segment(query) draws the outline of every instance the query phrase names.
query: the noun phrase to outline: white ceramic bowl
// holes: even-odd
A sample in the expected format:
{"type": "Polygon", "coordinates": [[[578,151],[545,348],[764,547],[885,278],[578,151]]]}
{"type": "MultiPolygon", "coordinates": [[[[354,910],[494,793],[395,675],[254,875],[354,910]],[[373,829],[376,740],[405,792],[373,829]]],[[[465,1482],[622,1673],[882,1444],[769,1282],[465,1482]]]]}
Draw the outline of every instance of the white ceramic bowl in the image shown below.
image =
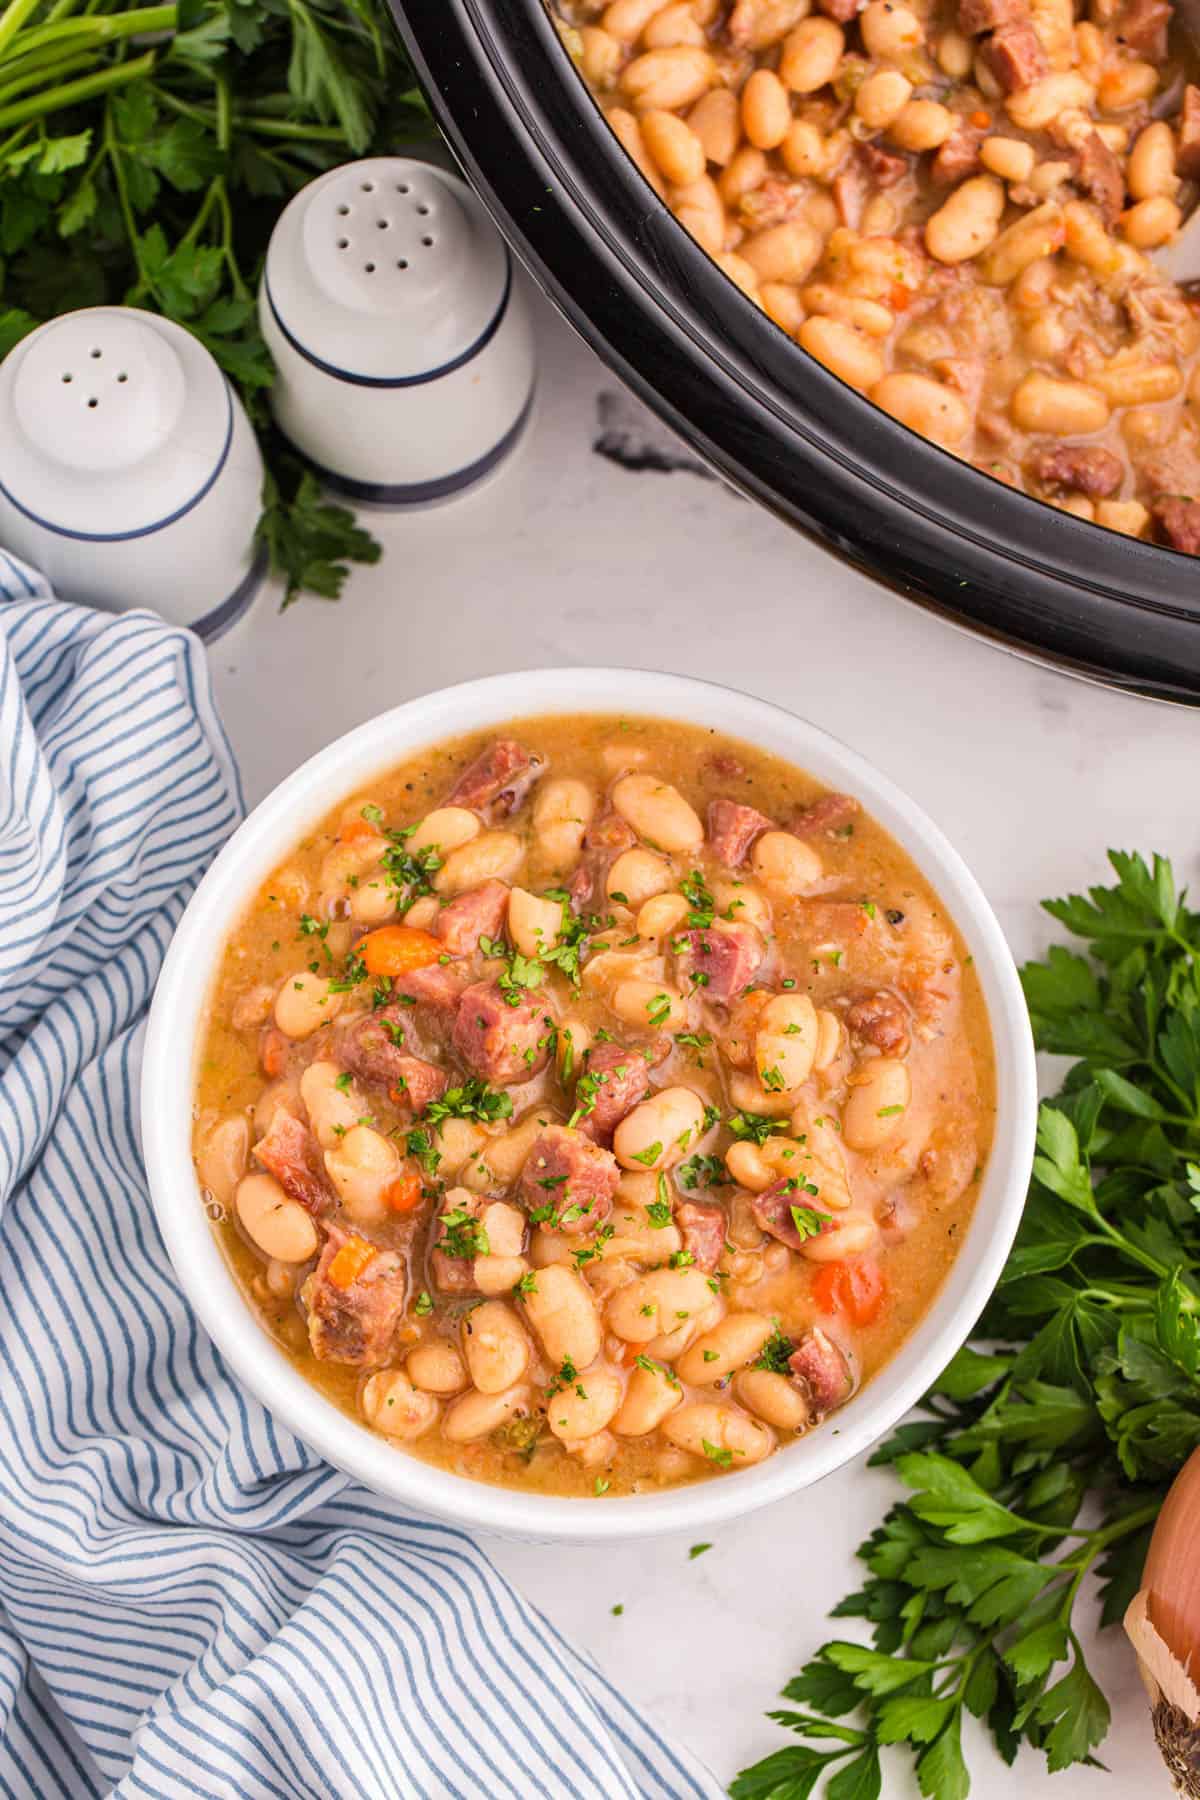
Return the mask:
{"type": "Polygon", "coordinates": [[[686,1529],[696,1534],[810,1486],[863,1451],[896,1424],[962,1344],[995,1285],[1017,1228],[1032,1158],[1036,1113],[1036,1080],[1031,1033],[1014,963],[990,906],[960,857],[920,808],[867,762],[819,729],[760,699],[704,682],[652,672],[611,669],[550,669],[491,677],[423,696],[368,722],[315,755],[263,801],[218,857],[182,917],[158,983],[148,1028],[142,1089],[143,1145],[158,1220],[179,1280],[206,1329],[239,1379],[283,1422],[331,1463],[411,1508],[471,1527],[512,1537],[598,1542],[686,1529]],[[220,948],[262,881],[334,804],[412,753],[448,737],[526,716],[569,712],[679,718],[748,741],[789,760],[828,785],[853,793],[914,859],[942,898],[966,939],[989,1009],[997,1066],[996,1139],[971,1223],[952,1269],[922,1321],[894,1358],[833,1420],[750,1470],[652,1495],[598,1499],[555,1498],[470,1481],[434,1467],[375,1436],[321,1396],[276,1347],[241,1296],[200,1201],[190,1150],[198,1030],[220,948]]]}

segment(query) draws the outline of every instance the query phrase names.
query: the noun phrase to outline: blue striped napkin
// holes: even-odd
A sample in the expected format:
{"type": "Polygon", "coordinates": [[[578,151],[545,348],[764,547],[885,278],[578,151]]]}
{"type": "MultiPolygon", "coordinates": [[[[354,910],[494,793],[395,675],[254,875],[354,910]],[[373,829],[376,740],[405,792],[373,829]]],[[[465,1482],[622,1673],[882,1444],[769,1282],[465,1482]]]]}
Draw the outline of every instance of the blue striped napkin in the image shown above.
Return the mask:
{"type": "Polygon", "coordinates": [[[242,814],[237,772],[212,704],[200,642],[143,612],[112,617],[56,602],[37,577],[0,553],[0,1374],[0,1794],[32,1800],[101,1796],[388,1800],[421,1796],[686,1800],[719,1794],[712,1777],[662,1735],[502,1579],[463,1532],[403,1513],[327,1467],[237,1388],[187,1310],[156,1232],[140,1161],[136,1096],[146,1007],[170,935],[203,869],[242,814]]]}

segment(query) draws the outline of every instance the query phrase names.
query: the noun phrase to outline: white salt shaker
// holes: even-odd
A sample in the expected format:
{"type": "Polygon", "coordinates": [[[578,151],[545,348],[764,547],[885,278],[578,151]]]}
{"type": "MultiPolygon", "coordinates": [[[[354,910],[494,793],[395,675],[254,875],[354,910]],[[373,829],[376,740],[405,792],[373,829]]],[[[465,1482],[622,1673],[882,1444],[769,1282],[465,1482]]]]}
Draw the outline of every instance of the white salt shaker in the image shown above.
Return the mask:
{"type": "Polygon", "coordinates": [[[264,475],[258,445],[240,402],[208,351],[186,330],[154,314],[109,305],[78,311],[48,322],[19,343],[0,366],[0,543],[38,568],[62,597],[116,612],[145,606],[210,638],[231,624],[253,597],[266,563],[253,544],[264,475]]]}
{"type": "Polygon", "coordinates": [[[422,160],[374,157],[329,171],[299,192],[281,215],[269,245],[259,299],[261,327],[279,372],[270,400],[280,429],[334,489],[357,501],[394,506],[429,504],[462,492],[493,471],[518,441],[532,404],[534,348],[525,294],[507,247],[471,190],[460,179],[422,160]]]}

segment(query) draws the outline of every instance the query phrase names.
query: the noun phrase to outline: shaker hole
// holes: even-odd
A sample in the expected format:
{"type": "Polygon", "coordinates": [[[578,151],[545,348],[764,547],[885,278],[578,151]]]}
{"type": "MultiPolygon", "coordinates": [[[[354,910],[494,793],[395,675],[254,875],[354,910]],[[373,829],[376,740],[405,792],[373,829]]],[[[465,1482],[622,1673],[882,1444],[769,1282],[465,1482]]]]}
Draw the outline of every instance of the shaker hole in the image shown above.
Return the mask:
{"type": "Polygon", "coordinates": [[[61,379],[64,384],[69,384],[73,379],[72,373],[67,372],[63,372],[61,379]]]}
{"type": "Polygon", "coordinates": [[[91,359],[98,359],[101,357],[102,353],[101,349],[97,347],[93,347],[90,352],[91,359]]]}
{"type": "Polygon", "coordinates": [[[389,228],[390,224],[390,220],[381,218],[376,221],[377,228],[381,230],[385,230],[389,228]]]}
{"type": "Polygon", "coordinates": [[[98,405],[98,399],[95,397],[90,397],[87,401],[87,405],[89,409],[95,409],[98,405]]]}
{"type": "Polygon", "coordinates": [[[407,259],[399,259],[396,264],[397,269],[402,271],[406,270],[409,266],[407,259]]]}
{"type": "Polygon", "coordinates": [[[421,240],[422,245],[425,247],[432,247],[435,240],[430,236],[424,236],[421,240]]]}
{"type": "Polygon", "coordinates": [[[374,191],[374,183],[365,181],[361,185],[362,191],[369,193],[374,191]]]}
{"type": "Polygon", "coordinates": [[[400,195],[406,195],[411,191],[407,183],[398,183],[396,190],[400,195]]]}
{"type": "Polygon", "coordinates": [[[343,250],[349,247],[349,240],[344,237],[337,240],[337,247],[343,250]]]}
{"type": "Polygon", "coordinates": [[[350,213],[350,208],[347,204],[338,205],[337,212],[339,216],[346,216],[350,213]]]}
{"type": "Polygon", "coordinates": [[[374,262],[369,262],[364,265],[365,272],[369,274],[375,272],[376,266],[374,262]]]}
{"type": "Polygon", "coordinates": [[[127,372],[122,371],[118,373],[116,378],[118,383],[123,383],[127,382],[128,378],[127,372]]]}

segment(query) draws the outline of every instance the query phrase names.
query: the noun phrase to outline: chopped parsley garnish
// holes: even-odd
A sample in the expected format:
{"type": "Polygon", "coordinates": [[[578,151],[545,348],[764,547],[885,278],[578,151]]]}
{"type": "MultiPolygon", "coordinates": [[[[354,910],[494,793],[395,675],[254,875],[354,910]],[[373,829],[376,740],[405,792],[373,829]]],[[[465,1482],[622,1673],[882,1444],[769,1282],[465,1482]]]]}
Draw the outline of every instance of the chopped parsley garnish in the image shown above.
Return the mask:
{"type": "Polygon", "coordinates": [[[763,1089],[767,1092],[785,1092],[786,1085],[781,1070],[776,1066],[758,1070],[763,1089]]]}
{"type": "Polygon", "coordinates": [[[657,1140],[643,1151],[636,1153],[631,1153],[634,1160],[641,1163],[648,1168],[652,1167],[663,1154],[663,1144],[657,1140]]]}
{"type": "Polygon", "coordinates": [[[671,1013],[671,999],[664,991],[653,996],[646,1004],[646,1009],[650,1025],[657,1028],[669,1018],[671,1013]]]}
{"type": "Polygon", "coordinates": [[[415,1314],[420,1317],[428,1316],[433,1310],[434,1301],[428,1291],[422,1290],[415,1299],[413,1309],[415,1314]]]}
{"type": "MultiPolygon", "coordinates": [[[[609,1485],[608,1481],[603,1478],[598,1477],[596,1483],[596,1493],[600,1494],[607,1490],[609,1485]]],[[[612,1616],[619,1617],[624,1613],[624,1606],[621,1602],[612,1606],[611,1611],[612,1616]]]]}
{"type": "Polygon", "coordinates": [[[686,1250],[681,1249],[672,1253],[669,1258],[669,1268],[678,1269],[692,1266],[695,1261],[694,1255],[686,1250]]]}
{"type": "Polygon", "coordinates": [[[352,952],[345,961],[341,975],[338,979],[330,981],[329,988],[330,993],[341,993],[351,991],[366,979],[368,973],[365,962],[358,953],[352,952]]]}
{"type": "Polygon", "coordinates": [[[713,1547],[711,1542],[701,1542],[690,1546],[688,1553],[688,1560],[694,1560],[709,1550],[713,1547]]]}
{"type": "Polygon", "coordinates": [[[740,1111],[729,1116],[726,1122],[735,1139],[742,1141],[751,1141],[760,1146],[774,1135],[786,1133],[789,1127],[786,1120],[740,1111]]]}
{"type": "Polygon", "coordinates": [[[451,1117],[490,1123],[507,1118],[513,1113],[512,1096],[506,1091],[491,1088],[486,1082],[477,1078],[469,1078],[463,1085],[447,1090],[440,1099],[429,1103],[423,1115],[423,1122],[432,1125],[451,1117]]]}
{"type": "Polygon", "coordinates": [[[490,1254],[490,1246],[487,1231],[479,1221],[462,1208],[454,1208],[442,1214],[440,1220],[445,1234],[436,1247],[449,1257],[456,1259],[472,1259],[490,1254]]]}
{"type": "Polygon", "coordinates": [[[529,1270],[522,1274],[512,1289],[512,1295],[518,1299],[537,1292],[536,1276],[534,1271],[529,1270]]]}
{"type": "Polygon", "coordinates": [[[432,845],[416,852],[407,850],[406,843],[417,827],[413,826],[400,830],[389,830],[386,834],[390,842],[381,860],[388,884],[395,892],[398,911],[403,915],[420,897],[434,893],[432,878],[443,867],[438,847],[432,845]]]}
{"type": "Polygon", "coordinates": [[[681,1047],[693,1048],[699,1052],[711,1046],[713,1042],[711,1034],[704,1032],[684,1032],[674,1034],[674,1042],[681,1047]]]}
{"type": "Polygon", "coordinates": [[[789,1374],[789,1360],[795,1350],[795,1342],[784,1334],[776,1323],[771,1335],[767,1340],[751,1367],[783,1375],[789,1374]]]}
{"type": "Polygon", "coordinates": [[[407,1154],[415,1159],[420,1165],[427,1177],[434,1179],[441,1161],[441,1155],[434,1144],[432,1135],[429,1131],[419,1128],[413,1128],[406,1133],[406,1146],[407,1154]]]}
{"type": "Polygon", "coordinates": [[[688,1190],[724,1185],[730,1180],[721,1156],[714,1154],[696,1154],[678,1166],[675,1173],[678,1183],[688,1190]]]}
{"type": "Polygon", "coordinates": [[[343,1071],[336,1079],[334,1084],[335,1088],[343,1092],[348,1091],[351,1085],[352,1079],[352,1074],[348,1071],[343,1071]]]}
{"type": "Polygon", "coordinates": [[[538,959],[528,957],[516,950],[510,952],[502,941],[481,935],[478,946],[486,957],[503,959],[504,967],[497,978],[499,987],[507,1004],[515,1008],[523,1003],[523,993],[541,986],[545,972],[538,959]]]}
{"type": "Polygon", "coordinates": [[[702,1438],[701,1442],[704,1455],[710,1460],[722,1468],[730,1468],[732,1461],[732,1450],[717,1447],[707,1440],[702,1438]]]}
{"type": "Polygon", "coordinates": [[[877,1117],[882,1118],[895,1116],[903,1113],[906,1109],[903,1104],[895,1104],[877,1110],[877,1117]]]}
{"type": "Polygon", "coordinates": [[[688,926],[698,929],[706,929],[712,925],[715,911],[715,900],[705,881],[702,872],[694,869],[680,884],[680,890],[689,904],[688,926]]]}
{"type": "Polygon", "coordinates": [[[804,1204],[794,1204],[788,1209],[794,1226],[801,1240],[820,1235],[824,1228],[832,1223],[832,1217],[804,1204]]]}

